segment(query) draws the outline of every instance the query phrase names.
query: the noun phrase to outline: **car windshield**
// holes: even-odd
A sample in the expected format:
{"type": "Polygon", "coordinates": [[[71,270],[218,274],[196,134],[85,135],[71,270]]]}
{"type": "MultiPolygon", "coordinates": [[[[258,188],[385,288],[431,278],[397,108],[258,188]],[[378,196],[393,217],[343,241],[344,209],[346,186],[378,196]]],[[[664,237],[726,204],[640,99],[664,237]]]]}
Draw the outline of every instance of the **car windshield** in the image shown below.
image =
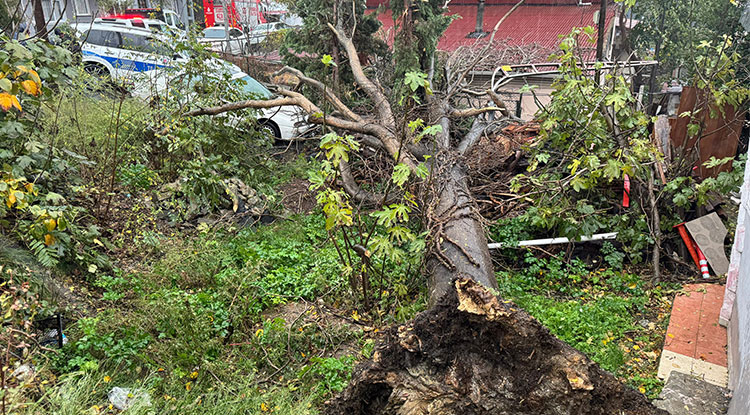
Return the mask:
{"type": "Polygon", "coordinates": [[[204,36],[204,37],[209,38],[224,38],[225,36],[225,32],[224,28],[207,28],[203,30],[204,36]]]}
{"type": "Polygon", "coordinates": [[[248,75],[244,76],[236,80],[237,84],[242,86],[244,92],[256,95],[261,97],[265,99],[272,97],[273,95],[268,89],[256,80],[248,75]]]}

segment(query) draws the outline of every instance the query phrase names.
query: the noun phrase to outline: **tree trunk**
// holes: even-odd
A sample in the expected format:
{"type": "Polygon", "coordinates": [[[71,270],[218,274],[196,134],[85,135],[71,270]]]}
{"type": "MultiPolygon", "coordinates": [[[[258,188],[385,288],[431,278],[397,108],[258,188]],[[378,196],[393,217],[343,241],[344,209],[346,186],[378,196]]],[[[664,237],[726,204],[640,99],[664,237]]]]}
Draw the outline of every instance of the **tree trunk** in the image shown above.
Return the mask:
{"type": "Polygon", "coordinates": [[[428,200],[428,227],[431,242],[428,256],[427,269],[430,276],[429,285],[430,305],[434,305],[445,293],[449,288],[453,279],[458,277],[471,279],[496,290],[497,285],[484,228],[475,201],[468,188],[468,180],[465,167],[455,156],[438,156],[435,167],[437,171],[433,183],[432,200],[428,200]]]}
{"type": "Polygon", "coordinates": [[[42,4],[42,0],[34,0],[33,5],[33,16],[34,16],[36,35],[43,34],[42,37],[46,39],[46,23],[43,9],[42,4]]]}
{"type": "Polygon", "coordinates": [[[541,324],[512,303],[500,300],[483,287],[468,279],[458,279],[448,285],[449,290],[434,307],[405,324],[392,327],[382,334],[371,359],[357,366],[347,388],[326,406],[323,414],[376,415],[384,414],[407,415],[511,414],[518,415],[669,415],[650,404],[644,396],[621,382],[578,351],[556,338],[541,324]]]}

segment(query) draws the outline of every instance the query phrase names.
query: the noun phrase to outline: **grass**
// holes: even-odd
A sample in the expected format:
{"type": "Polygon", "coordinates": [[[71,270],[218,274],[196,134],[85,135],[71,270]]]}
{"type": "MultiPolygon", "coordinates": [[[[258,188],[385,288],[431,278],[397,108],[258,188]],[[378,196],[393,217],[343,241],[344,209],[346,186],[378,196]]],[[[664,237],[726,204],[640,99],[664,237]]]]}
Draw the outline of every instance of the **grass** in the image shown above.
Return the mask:
{"type": "Polygon", "coordinates": [[[373,347],[359,327],[341,320],[334,324],[325,324],[332,316],[318,316],[316,307],[306,307],[315,299],[347,304],[347,286],[335,250],[328,242],[321,217],[313,215],[238,231],[226,230],[206,231],[188,239],[167,238],[151,261],[130,272],[119,270],[113,275],[100,275],[93,285],[100,287],[103,307],[95,317],[81,319],[66,331],[70,341],[59,355],[52,356],[52,370],[62,375],[57,386],[46,393],[27,413],[46,408],[44,413],[62,414],[83,412],[108,413],[106,393],[114,386],[148,390],[152,398],[152,407],[131,410],[127,413],[178,413],[182,414],[255,413],[265,412],[296,414],[314,413],[320,403],[345,386],[355,361],[373,347]],[[275,310],[286,304],[299,304],[301,312],[283,314],[275,310]]]}
{"type": "Polygon", "coordinates": [[[557,257],[539,259],[528,252],[523,261],[524,267],[519,270],[498,272],[497,277],[501,296],[514,301],[542,323],[555,335],[586,354],[593,360],[652,399],[658,395],[662,384],[656,377],[658,359],[665,333],[670,304],[666,297],[674,288],[668,285],[649,285],[638,275],[610,268],[601,268],[590,271],[582,261],[575,259],[568,263],[557,257]]]}

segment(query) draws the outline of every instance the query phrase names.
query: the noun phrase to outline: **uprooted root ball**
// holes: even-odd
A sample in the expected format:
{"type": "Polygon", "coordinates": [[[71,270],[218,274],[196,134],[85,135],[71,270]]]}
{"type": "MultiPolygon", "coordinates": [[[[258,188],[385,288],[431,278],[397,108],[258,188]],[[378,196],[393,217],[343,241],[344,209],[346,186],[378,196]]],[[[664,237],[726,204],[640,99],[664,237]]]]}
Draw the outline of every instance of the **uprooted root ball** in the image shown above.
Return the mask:
{"type": "Polygon", "coordinates": [[[432,309],[419,315],[409,323],[391,328],[384,335],[371,360],[358,366],[348,387],[326,407],[325,414],[361,414],[508,414],[561,415],[608,414],[628,415],[667,414],[649,404],[645,397],[622,383],[584,355],[555,337],[537,321],[512,303],[500,300],[479,284],[469,279],[456,279],[452,287],[432,309]]]}

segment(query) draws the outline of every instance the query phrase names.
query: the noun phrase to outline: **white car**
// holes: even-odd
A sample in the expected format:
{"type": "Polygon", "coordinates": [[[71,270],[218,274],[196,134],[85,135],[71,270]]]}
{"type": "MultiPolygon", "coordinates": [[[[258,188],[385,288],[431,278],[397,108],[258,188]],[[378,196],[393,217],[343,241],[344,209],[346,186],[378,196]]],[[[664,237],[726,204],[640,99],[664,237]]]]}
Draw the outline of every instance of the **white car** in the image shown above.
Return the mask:
{"type": "MultiPolygon", "coordinates": [[[[287,105],[259,110],[258,122],[272,135],[278,140],[290,140],[301,135],[312,127],[306,120],[306,114],[300,107],[287,105]]],[[[232,64],[226,64],[214,74],[198,77],[193,77],[187,81],[179,74],[169,81],[169,87],[183,92],[190,91],[209,77],[219,77],[223,71],[227,71],[230,76],[230,82],[239,90],[257,99],[269,99],[275,96],[262,84],[232,64]]],[[[233,125],[238,125],[242,119],[230,113],[226,113],[230,118],[233,125]]]]}
{"type": "Polygon", "coordinates": [[[282,30],[290,28],[291,27],[281,22],[274,22],[272,23],[262,23],[257,25],[250,30],[247,35],[247,39],[248,43],[252,45],[261,43],[269,34],[282,30]]]}
{"type": "Polygon", "coordinates": [[[151,31],[158,33],[165,33],[168,27],[165,22],[159,20],[142,18],[137,17],[131,18],[104,17],[102,18],[96,18],[94,21],[95,24],[106,24],[129,27],[135,28],[148,29],[151,31]]]}
{"type": "Polygon", "coordinates": [[[208,44],[210,49],[217,52],[221,52],[236,55],[249,54],[249,48],[247,39],[241,30],[233,27],[229,27],[228,38],[225,26],[214,26],[203,29],[202,36],[197,40],[201,43],[208,44]]]}
{"type": "Polygon", "coordinates": [[[152,32],[146,29],[115,25],[94,23],[83,23],[72,26],[78,32],[82,41],[81,50],[83,67],[88,73],[102,77],[108,77],[120,84],[137,88],[143,88],[150,87],[156,84],[165,84],[168,77],[166,70],[181,62],[186,62],[188,57],[176,53],[169,45],[169,38],[152,32]]]}

